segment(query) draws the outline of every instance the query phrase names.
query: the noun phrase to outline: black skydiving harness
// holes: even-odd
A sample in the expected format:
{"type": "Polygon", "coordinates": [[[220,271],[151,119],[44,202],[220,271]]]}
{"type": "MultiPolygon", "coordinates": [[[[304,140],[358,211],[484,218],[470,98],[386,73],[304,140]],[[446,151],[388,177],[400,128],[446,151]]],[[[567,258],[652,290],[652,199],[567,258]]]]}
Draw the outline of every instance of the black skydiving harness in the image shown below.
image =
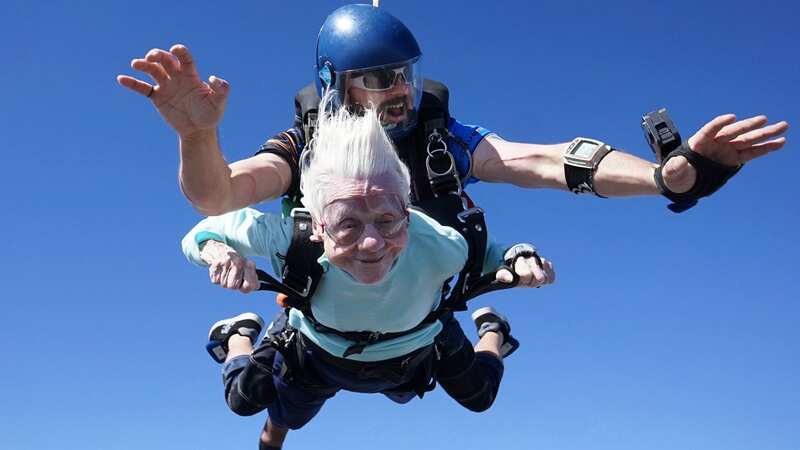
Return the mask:
{"type": "Polygon", "coordinates": [[[659,166],[656,170],[654,176],[655,181],[662,194],[674,203],[667,205],[672,212],[680,213],[696,205],[699,199],[711,195],[719,189],[740,170],[742,166],[731,167],[720,164],[695,152],[689,147],[688,142],[683,142],[679,132],[667,112],[664,108],[643,115],[641,124],[646,139],[656,157],[659,166]],[[696,180],[694,186],[687,192],[678,194],[670,191],[664,183],[662,171],[666,161],[675,156],[684,156],[696,170],[696,180]]]}
{"type": "MultiPolygon", "coordinates": [[[[453,137],[447,128],[449,117],[447,105],[449,95],[446,85],[430,80],[425,80],[418,125],[413,133],[395,143],[402,160],[409,166],[412,179],[412,205],[445,226],[454,227],[468,242],[467,262],[451,286],[452,278],[444,284],[439,306],[414,327],[401,332],[341,331],[319,323],[312,313],[310,301],[322,276],[322,268],[316,261],[323,253],[322,245],[309,240],[312,230],[311,217],[307,210],[295,207],[290,214],[294,221],[292,241],[285,257],[284,269],[280,281],[261,270],[257,271],[261,283],[260,290],[274,291],[285,295],[284,307],[298,309],[312,323],[316,331],[339,336],[355,343],[344,352],[344,357],[362,352],[366,346],[413,333],[456,311],[466,311],[466,301],[484,293],[516,286],[519,280],[518,275],[508,267],[501,265],[512,273],[512,283],[501,283],[495,280],[496,271],[481,276],[488,235],[483,210],[468,204],[462,191],[462,180],[459,176],[453,156],[448,150],[444,137],[453,137]],[[419,152],[424,147],[428,154],[419,152]]],[[[297,93],[295,102],[308,143],[313,133],[316,121],[319,98],[312,84],[297,93]]]]}

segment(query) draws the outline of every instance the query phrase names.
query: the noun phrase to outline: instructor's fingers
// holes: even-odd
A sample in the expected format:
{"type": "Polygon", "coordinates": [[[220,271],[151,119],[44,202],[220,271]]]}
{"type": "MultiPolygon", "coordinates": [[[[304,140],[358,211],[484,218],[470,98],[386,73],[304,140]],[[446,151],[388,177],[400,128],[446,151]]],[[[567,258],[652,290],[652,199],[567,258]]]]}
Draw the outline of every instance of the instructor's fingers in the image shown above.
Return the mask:
{"type": "Polygon", "coordinates": [[[764,126],[768,121],[767,117],[763,115],[759,115],[754,117],[739,121],[724,127],[716,134],[715,139],[718,142],[728,142],[745,133],[755,130],[764,126]]]}
{"type": "Polygon", "coordinates": [[[163,84],[169,81],[169,77],[161,64],[149,62],[143,59],[135,59],[131,61],[131,67],[135,70],[145,72],[158,84],[163,84]]]}
{"type": "Polygon", "coordinates": [[[175,44],[170,49],[170,53],[175,56],[180,64],[181,70],[183,73],[187,73],[197,75],[197,70],[193,60],[193,58],[187,47],[181,44],[175,44]]]}
{"type": "Polygon", "coordinates": [[[153,85],[129,76],[125,75],[117,75],[117,81],[120,85],[144,96],[148,96],[148,95],[154,87],[153,85]]]}
{"type": "Polygon", "coordinates": [[[741,150],[751,145],[773,138],[783,133],[788,130],[789,126],[787,122],[783,121],[778,123],[777,123],[742,134],[735,138],[731,143],[741,150]]]}
{"type": "Polygon", "coordinates": [[[209,85],[215,94],[227,95],[228,91],[229,91],[230,87],[229,83],[225,80],[221,78],[214,76],[210,76],[208,80],[209,85]]]}
{"type": "Polygon", "coordinates": [[[165,50],[159,49],[151,49],[145,57],[145,60],[152,63],[156,63],[161,65],[167,74],[171,77],[177,75],[180,71],[180,64],[175,56],[165,50]]]}
{"type": "Polygon", "coordinates": [[[743,164],[766,154],[779,149],[783,147],[786,141],[786,138],[782,137],[771,141],[770,141],[750,146],[751,147],[739,151],[739,155],[740,163],[743,164]]]}
{"type": "Polygon", "coordinates": [[[726,114],[717,117],[703,126],[698,132],[699,137],[706,139],[714,139],[719,131],[726,126],[735,122],[737,117],[733,114],[726,114]]]}

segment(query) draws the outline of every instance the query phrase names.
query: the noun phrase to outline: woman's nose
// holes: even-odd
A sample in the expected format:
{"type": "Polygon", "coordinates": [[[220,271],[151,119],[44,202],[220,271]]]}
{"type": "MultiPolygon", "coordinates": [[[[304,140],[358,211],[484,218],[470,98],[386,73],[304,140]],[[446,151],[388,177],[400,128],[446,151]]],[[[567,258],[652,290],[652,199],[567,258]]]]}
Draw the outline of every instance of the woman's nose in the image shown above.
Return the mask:
{"type": "Polygon", "coordinates": [[[374,251],[380,250],[385,244],[385,239],[380,234],[374,225],[370,223],[365,225],[364,231],[359,242],[359,248],[363,250],[374,251]]]}

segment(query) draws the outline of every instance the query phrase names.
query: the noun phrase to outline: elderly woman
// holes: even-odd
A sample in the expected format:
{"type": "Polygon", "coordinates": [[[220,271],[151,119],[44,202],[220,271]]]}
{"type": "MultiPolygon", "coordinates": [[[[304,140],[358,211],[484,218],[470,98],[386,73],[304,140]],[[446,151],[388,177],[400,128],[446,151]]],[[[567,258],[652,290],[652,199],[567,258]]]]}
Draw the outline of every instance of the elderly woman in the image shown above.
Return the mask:
{"type": "MultiPolygon", "coordinates": [[[[445,227],[420,212],[409,208],[409,172],[400,160],[374,113],[355,116],[342,109],[320,118],[313,145],[302,161],[301,190],[313,221],[312,240],[323,244],[324,253],[317,261],[325,270],[310,304],[316,322],[339,331],[401,332],[415,328],[439,303],[443,284],[463,268],[468,252],[466,240],[454,229],[445,227]]],[[[341,389],[359,392],[382,393],[402,404],[431,387],[435,379],[457,402],[474,411],[484,411],[493,404],[503,373],[503,358],[515,350],[519,343],[510,335],[509,321],[489,307],[473,313],[480,339],[474,349],[451,314],[412,333],[366,346],[360,353],[344,356],[352,343],[341,336],[322,332],[299,310],[291,309],[274,321],[263,344],[253,349],[264,322],[256,314],[248,313],[213,324],[209,337],[224,360],[223,373],[227,403],[237,414],[250,415],[268,408],[269,420],[261,439],[261,448],[280,448],[287,430],[300,428],[316,415],[323,403],[341,389]],[[274,352],[274,337],[281,335],[290,351],[274,352]],[[301,370],[296,361],[287,369],[287,354],[301,354],[301,370]]],[[[208,266],[212,282],[248,293],[259,286],[254,263],[243,257],[256,256],[268,257],[279,274],[292,236],[292,219],[246,209],[200,221],[183,239],[183,251],[192,262],[208,266]]],[[[520,278],[520,286],[536,287],[555,281],[552,263],[530,256],[516,259],[514,270],[520,278]]],[[[531,246],[522,243],[509,249],[490,243],[483,266],[487,273],[531,246]]],[[[510,283],[511,273],[500,271],[497,279],[510,283]]]]}

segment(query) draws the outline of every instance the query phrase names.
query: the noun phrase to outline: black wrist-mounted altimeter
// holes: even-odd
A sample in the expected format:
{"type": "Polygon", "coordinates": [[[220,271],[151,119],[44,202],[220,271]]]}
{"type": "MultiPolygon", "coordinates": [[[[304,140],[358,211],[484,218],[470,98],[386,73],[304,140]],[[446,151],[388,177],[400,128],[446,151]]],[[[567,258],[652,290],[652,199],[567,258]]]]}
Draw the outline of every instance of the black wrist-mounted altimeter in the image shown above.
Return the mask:
{"type": "Polygon", "coordinates": [[[603,197],[597,193],[594,187],[594,174],[600,161],[613,149],[610,146],[600,141],[588,138],[578,137],[572,141],[564,154],[564,166],[566,182],[569,190],[576,194],[591,193],[603,197]]]}

